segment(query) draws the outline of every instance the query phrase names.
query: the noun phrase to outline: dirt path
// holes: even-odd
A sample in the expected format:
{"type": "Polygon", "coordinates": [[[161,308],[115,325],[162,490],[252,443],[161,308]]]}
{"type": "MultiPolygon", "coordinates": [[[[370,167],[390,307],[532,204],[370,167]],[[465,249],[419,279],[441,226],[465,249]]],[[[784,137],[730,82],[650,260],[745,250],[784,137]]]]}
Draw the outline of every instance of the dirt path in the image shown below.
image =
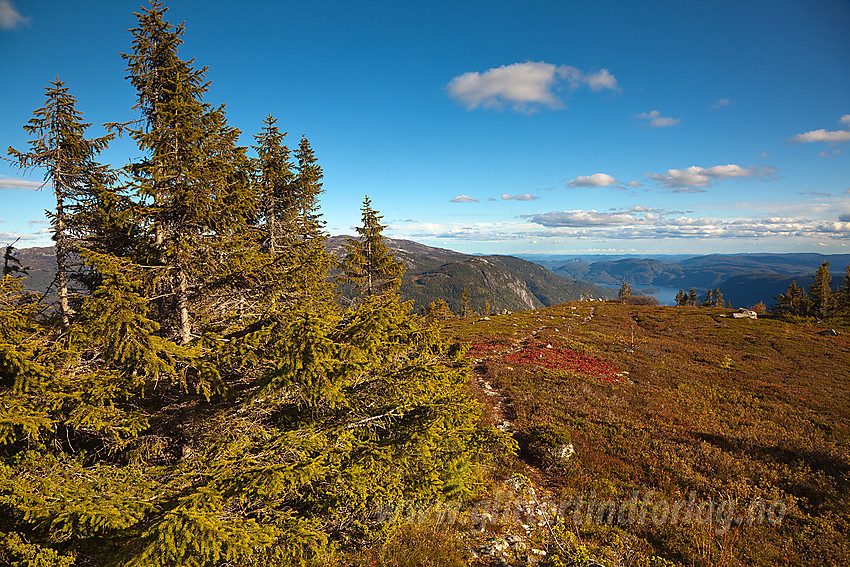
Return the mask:
{"type": "MultiPolygon", "coordinates": [[[[503,432],[510,433],[519,444],[520,440],[514,427],[513,421],[515,417],[511,399],[506,392],[498,388],[498,381],[489,375],[485,364],[486,358],[474,360],[473,373],[477,387],[487,400],[485,404],[485,413],[487,417],[487,422],[494,424],[496,428],[503,432]]],[[[539,493],[546,490],[545,473],[525,458],[523,451],[518,451],[517,458],[524,466],[523,474],[531,480],[534,488],[539,493]]]]}

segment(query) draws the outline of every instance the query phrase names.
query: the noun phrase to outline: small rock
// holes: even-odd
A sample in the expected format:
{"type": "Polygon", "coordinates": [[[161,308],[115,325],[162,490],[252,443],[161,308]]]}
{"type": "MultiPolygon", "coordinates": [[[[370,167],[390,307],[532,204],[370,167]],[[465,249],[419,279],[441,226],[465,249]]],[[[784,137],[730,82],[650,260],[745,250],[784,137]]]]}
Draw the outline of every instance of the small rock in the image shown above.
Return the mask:
{"type": "Polygon", "coordinates": [[[547,344],[546,347],[547,349],[551,349],[553,348],[551,344],[547,344]]]}
{"type": "Polygon", "coordinates": [[[553,449],[552,453],[555,458],[561,461],[565,461],[569,459],[575,452],[573,444],[563,444],[558,446],[553,449]]]}
{"type": "Polygon", "coordinates": [[[834,329],[825,329],[827,330],[820,331],[818,334],[825,336],[838,336],[840,333],[834,329]]]}
{"type": "Polygon", "coordinates": [[[479,318],[478,321],[490,321],[490,318],[486,316],[479,318]]]}
{"type": "Polygon", "coordinates": [[[758,317],[757,313],[754,311],[746,309],[739,309],[738,311],[730,314],[729,317],[737,319],[746,318],[753,319],[757,319],[758,317]]]}

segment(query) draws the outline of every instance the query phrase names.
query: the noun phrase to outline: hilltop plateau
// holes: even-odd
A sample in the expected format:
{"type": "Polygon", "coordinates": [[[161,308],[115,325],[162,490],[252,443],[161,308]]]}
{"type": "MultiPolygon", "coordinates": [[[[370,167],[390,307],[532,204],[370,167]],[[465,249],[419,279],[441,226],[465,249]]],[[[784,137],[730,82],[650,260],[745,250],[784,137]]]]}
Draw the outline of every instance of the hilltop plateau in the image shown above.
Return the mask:
{"type": "MultiPolygon", "coordinates": [[[[490,486],[469,523],[440,532],[441,543],[424,523],[410,529],[441,553],[449,554],[445,538],[456,543],[456,552],[467,546],[479,564],[606,565],[847,565],[850,560],[850,420],[850,328],[845,324],[835,336],[810,321],[768,318],[732,320],[725,309],[636,306],[613,303],[574,302],[508,315],[445,322],[444,333],[471,346],[466,356],[474,371],[471,386],[485,408],[484,418],[513,433],[519,452],[485,473],[490,486]],[[619,514],[633,501],[645,511],[643,521],[619,514]],[[607,512],[612,502],[617,508],[612,522],[607,512]]],[[[412,554],[418,546],[407,542],[412,554]]]]}

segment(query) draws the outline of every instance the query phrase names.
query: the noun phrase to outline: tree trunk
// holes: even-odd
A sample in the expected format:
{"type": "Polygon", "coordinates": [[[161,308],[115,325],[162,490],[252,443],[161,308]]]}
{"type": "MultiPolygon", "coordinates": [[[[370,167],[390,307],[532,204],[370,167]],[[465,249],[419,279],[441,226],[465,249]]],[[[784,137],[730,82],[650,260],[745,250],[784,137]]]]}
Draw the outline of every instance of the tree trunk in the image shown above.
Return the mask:
{"type": "Polygon", "coordinates": [[[53,177],[54,187],[57,203],[54,231],[55,249],[56,253],[58,292],[62,325],[63,330],[69,330],[71,311],[69,304],[67,278],[67,244],[65,238],[66,220],[64,210],[64,198],[61,165],[56,165],[53,177]]]}
{"type": "Polygon", "coordinates": [[[188,308],[188,286],[185,272],[181,266],[178,272],[177,306],[179,313],[179,322],[180,344],[187,344],[191,339],[191,321],[188,308]]]}

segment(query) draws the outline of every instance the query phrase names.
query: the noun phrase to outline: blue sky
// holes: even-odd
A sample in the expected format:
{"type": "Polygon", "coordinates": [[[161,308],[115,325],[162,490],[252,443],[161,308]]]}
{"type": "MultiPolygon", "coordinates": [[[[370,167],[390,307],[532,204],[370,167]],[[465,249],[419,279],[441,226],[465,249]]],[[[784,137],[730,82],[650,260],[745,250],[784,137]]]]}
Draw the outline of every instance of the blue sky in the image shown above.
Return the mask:
{"type": "MultiPolygon", "coordinates": [[[[467,252],[502,253],[578,253],[849,252],[850,233],[850,4],[845,0],[715,2],[553,1],[303,2],[173,0],[168,19],[188,25],[180,55],[209,67],[210,102],[227,104],[229,123],[243,131],[242,144],[249,145],[267,113],[275,115],[293,147],[302,133],[311,140],[326,174],[322,211],[331,234],[352,233],[364,193],[384,215],[388,235],[467,252]]],[[[102,122],[132,120],[134,99],[119,52],[128,51],[140,1],[0,0],[0,147],[26,148],[27,137],[22,126],[43,102],[44,87],[58,74],[77,98],[92,137],[103,134],[102,122]]],[[[21,235],[20,247],[50,243],[43,209],[53,206],[50,187],[38,191],[40,172],[18,172],[7,162],[0,162],[0,245],[21,235]]],[[[102,158],[117,167],[140,154],[128,140],[118,140],[102,158]]]]}

